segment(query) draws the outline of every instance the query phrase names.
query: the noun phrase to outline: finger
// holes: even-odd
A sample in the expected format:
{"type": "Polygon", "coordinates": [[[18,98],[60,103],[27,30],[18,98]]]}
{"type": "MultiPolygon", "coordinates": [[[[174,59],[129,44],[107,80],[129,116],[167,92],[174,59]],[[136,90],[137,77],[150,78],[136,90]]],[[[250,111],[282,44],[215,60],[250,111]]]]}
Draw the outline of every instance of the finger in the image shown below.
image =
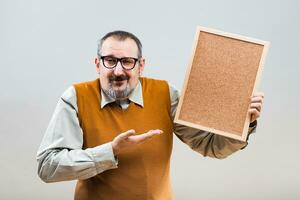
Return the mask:
{"type": "Polygon", "coordinates": [[[254,93],[251,97],[252,98],[258,97],[259,98],[264,99],[264,93],[262,92],[258,92],[254,93]]]}
{"type": "Polygon", "coordinates": [[[160,130],[151,130],[143,134],[137,135],[137,139],[142,140],[140,141],[150,138],[155,135],[161,134],[163,132],[160,130]]]}
{"type": "Polygon", "coordinates": [[[262,104],[260,103],[251,103],[250,106],[250,108],[254,109],[258,109],[256,110],[261,111],[262,107],[262,104]]]}
{"type": "Polygon", "coordinates": [[[162,130],[158,129],[154,130],[151,130],[144,134],[147,136],[151,136],[149,137],[156,135],[162,134],[164,132],[162,130]]]}
{"type": "Polygon", "coordinates": [[[257,92],[253,94],[253,97],[259,96],[263,98],[264,98],[264,93],[262,92],[257,92]]]}
{"type": "Polygon", "coordinates": [[[158,135],[163,133],[164,132],[158,129],[156,130],[151,130],[145,133],[139,135],[131,136],[130,139],[131,139],[135,142],[141,142],[146,140],[149,139],[155,135],[158,135]]]}
{"type": "Polygon", "coordinates": [[[260,112],[256,109],[251,109],[253,108],[249,109],[249,113],[251,114],[251,118],[256,119],[259,117],[260,117],[260,112]]]}
{"type": "Polygon", "coordinates": [[[259,96],[256,96],[251,98],[251,103],[253,103],[258,102],[263,103],[263,97],[259,96]]]}
{"type": "Polygon", "coordinates": [[[132,129],[127,131],[123,133],[121,133],[118,137],[122,140],[126,139],[130,136],[131,136],[135,134],[135,130],[132,129]]]}
{"type": "Polygon", "coordinates": [[[255,109],[251,109],[250,111],[249,109],[250,118],[250,122],[252,122],[256,120],[256,119],[260,117],[260,112],[259,112],[255,109]]]}

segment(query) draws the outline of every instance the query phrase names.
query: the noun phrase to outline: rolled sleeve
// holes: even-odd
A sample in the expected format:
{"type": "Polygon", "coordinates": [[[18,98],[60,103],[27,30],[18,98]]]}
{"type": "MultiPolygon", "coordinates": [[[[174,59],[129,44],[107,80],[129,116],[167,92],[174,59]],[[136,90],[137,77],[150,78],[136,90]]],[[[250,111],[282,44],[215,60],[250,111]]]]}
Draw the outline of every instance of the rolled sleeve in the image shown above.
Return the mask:
{"type": "Polygon", "coordinates": [[[63,93],[56,107],[40,146],[37,153],[38,169],[38,173],[41,179],[46,182],[53,182],[80,179],[86,179],[96,175],[106,170],[117,168],[118,163],[117,158],[114,157],[112,147],[110,142],[92,148],[82,149],[83,143],[83,132],[79,124],[76,94],[74,87],[71,87],[63,93]]]}

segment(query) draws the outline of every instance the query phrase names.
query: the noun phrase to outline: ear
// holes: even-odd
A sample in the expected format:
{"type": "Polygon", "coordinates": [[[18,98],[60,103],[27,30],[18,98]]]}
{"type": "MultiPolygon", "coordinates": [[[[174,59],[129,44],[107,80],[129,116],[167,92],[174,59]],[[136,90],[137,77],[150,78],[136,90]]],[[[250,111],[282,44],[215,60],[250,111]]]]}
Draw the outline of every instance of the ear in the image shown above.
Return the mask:
{"type": "Polygon", "coordinates": [[[96,68],[97,73],[100,74],[100,61],[98,57],[96,57],[94,61],[96,68]]]}
{"type": "Polygon", "coordinates": [[[140,64],[139,69],[139,75],[141,76],[144,70],[145,64],[145,59],[143,56],[141,59],[140,57],[139,66],[140,64]]]}

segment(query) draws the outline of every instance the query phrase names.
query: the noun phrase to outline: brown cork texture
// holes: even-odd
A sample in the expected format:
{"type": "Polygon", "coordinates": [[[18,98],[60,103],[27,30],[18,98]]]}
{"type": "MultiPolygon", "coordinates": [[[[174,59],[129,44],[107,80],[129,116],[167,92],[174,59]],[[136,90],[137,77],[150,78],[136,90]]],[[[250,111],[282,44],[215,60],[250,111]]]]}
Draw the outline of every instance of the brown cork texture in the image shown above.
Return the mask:
{"type": "Polygon", "coordinates": [[[178,119],[203,126],[241,136],[243,134],[243,130],[248,112],[249,105],[261,59],[264,47],[264,45],[224,36],[208,32],[200,31],[192,62],[188,79],[186,85],[178,119]]]}

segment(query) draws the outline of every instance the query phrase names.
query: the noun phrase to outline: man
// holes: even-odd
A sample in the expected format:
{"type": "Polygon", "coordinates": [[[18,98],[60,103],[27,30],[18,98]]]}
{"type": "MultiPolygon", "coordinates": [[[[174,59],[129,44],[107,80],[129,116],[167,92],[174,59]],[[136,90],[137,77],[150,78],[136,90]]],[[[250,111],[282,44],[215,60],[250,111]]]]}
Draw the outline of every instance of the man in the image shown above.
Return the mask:
{"type": "MultiPolygon", "coordinates": [[[[178,91],[172,87],[165,81],[150,79],[141,77],[145,64],[145,60],[142,55],[142,46],[138,38],[132,34],[124,31],[115,31],[107,34],[100,40],[95,61],[96,69],[99,74],[99,79],[93,81],[76,84],[70,88],[61,96],[37,154],[37,159],[39,164],[38,173],[42,180],[46,182],[51,182],[71,180],[78,180],[75,192],[75,199],[124,199],[129,200],[140,199],[172,199],[169,171],[173,132],[177,137],[196,151],[203,155],[218,158],[223,158],[246,146],[248,142],[243,142],[176,124],[173,121],[179,99],[178,91]]],[[[256,120],[259,116],[262,105],[263,95],[258,93],[252,97],[250,106],[251,122],[249,129],[249,133],[253,132],[256,126],[256,120]]]]}

